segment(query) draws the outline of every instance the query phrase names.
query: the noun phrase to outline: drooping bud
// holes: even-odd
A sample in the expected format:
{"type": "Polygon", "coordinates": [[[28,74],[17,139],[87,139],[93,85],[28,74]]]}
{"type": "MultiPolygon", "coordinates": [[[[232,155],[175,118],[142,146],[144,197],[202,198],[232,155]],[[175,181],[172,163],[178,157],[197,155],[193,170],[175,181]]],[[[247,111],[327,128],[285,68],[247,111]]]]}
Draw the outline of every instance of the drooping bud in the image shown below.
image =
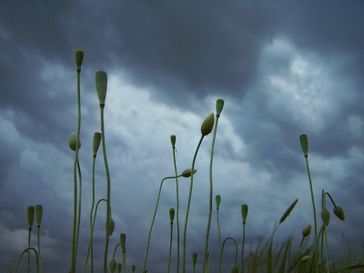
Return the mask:
{"type": "Polygon", "coordinates": [[[216,114],[218,117],[223,109],[224,105],[224,100],[222,99],[217,99],[216,104],[216,114]]]}
{"type": "Polygon", "coordinates": [[[96,82],[96,87],[97,95],[99,99],[100,107],[103,108],[105,104],[105,100],[107,91],[107,76],[106,72],[102,71],[98,71],[97,73],[96,71],[96,78],[95,76],[96,82]]]}
{"type": "Polygon", "coordinates": [[[111,273],[114,273],[116,269],[117,263],[115,259],[111,259],[109,263],[109,269],[111,273]]]}
{"type": "Polygon", "coordinates": [[[311,232],[311,225],[306,225],[302,231],[302,235],[304,238],[309,236],[311,232]]]}
{"type": "Polygon", "coordinates": [[[75,53],[75,63],[76,61],[77,70],[80,70],[83,60],[84,55],[84,51],[81,49],[77,49],[75,53]]]}
{"type": "MultiPolygon", "coordinates": [[[[77,134],[75,133],[71,133],[69,137],[69,146],[71,150],[76,151],[77,141],[77,134]]],[[[81,146],[81,142],[79,142],[78,148],[79,150],[81,146]]]]}
{"type": "Polygon", "coordinates": [[[120,245],[123,253],[127,252],[126,251],[126,235],[125,233],[121,233],[120,236],[120,245]]]}
{"type": "Polygon", "coordinates": [[[234,264],[233,264],[230,270],[231,273],[239,273],[239,269],[238,265],[234,264]]]}
{"type": "Polygon", "coordinates": [[[309,144],[308,143],[308,138],[306,134],[301,134],[299,137],[301,145],[302,150],[305,157],[308,157],[309,144]]]}
{"type": "Polygon", "coordinates": [[[106,222],[105,226],[107,235],[110,236],[112,235],[114,230],[115,224],[115,223],[111,218],[110,221],[106,222]]]}
{"type": "Polygon", "coordinates": [[[170,223],[173,224],[173,222],[175,215],[175,209],[174,208],[170,208],[169,211],[169,213],[170,223]]]}
{"type": "Polygon", "coordinates": [[[95,157],[99,148],[100,142],[101,142],[102,134],[100,132],[96,132],[94,133],[93,142],[93,156],[95,157]]]}
{"type": "Polygon", "coordinates": [[[193,266],[195,267],[197,263],[198,255],[198,253],[194,252],[192,255],[193,266]]]}
{"type": "Polygon", "coordinates": [[[35,216],[37,225],[40,226],[41,224],[43,212],[43,208],[42,205],[39,204],[35,206],[35,216]]]}
{"type": "Polygon", "coordinates": [[[247,223],[246,222],[247,217],[248,213],[248,205],[246,204],[242,204],[241,207],[241,215],[242,213],[243,224],[247,223]]]}
{"type": "Polygon", "coordinates": [[[329,211],[325,208],[323,208],[321,212],[321,218],[325,226],[328,226],[329,224],[330,219],[330,215],[329,211]]]}
{"type": "Polygon", "coordinates": [[[298,201],[298,199],[296,199],[287,209],[280,219],[280,220],[279,224],[283,223],[285,220],[289,215],[297,203],[298,201]]]}
{"type": "MultiPolygon", "coordinates": [[[[186,177],[186,178],[191,176],[192,174],[192,169],[190,168],[185,170],[184,170],[181,175],[184,177],[186,177]]],[[[197,170],[195,168],[193,174],[195,174],[197,170]]]]}
{"type": "Polygon", "coordinates": [[[173,149],[175,147],[176,139],[176,135],[171,135],[170,138],[173,149]]]}
{"type": "Polygon", "coordinates": [[[340,206],[335,206],[334,209],[334,213],[340,220],[344,221],[345,219],[345,214],[343,208],[340,206]]]}
{"type": "Polygon", "coordinates": [[[214,124],[214,114],[212,113],[210,113],[204,120],[201,126],[201,132],[202,136],[204,136],[208,135],[212,131],[214,124]]]}
{"type": "Polygon", "coordinates": [[[216,195],[215,197],[216,209],[219,209],[221,201],[221,195],[216,195]]]}
{"type": "Polygon", "coordinates": [[[34,206],[28,206],[27,209],[27,217],[28,225],[28,229],[31,229],[33,225],[34,217],[34,206]]]}

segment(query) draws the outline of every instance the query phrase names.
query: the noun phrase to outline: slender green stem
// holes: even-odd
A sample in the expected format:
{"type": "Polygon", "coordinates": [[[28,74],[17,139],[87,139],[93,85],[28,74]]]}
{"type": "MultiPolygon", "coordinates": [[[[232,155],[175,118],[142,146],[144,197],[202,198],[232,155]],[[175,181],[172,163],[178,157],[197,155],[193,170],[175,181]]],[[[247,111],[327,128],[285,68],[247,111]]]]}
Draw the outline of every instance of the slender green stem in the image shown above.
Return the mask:
{"type": "Polygon", "coordinates": [[[118,249],[119,246],[120,248],[120,243],[118,243],[115,247],[113,253],[113,259],[115,259],[117,249],[118,249]]]}
{"type": "Polygon", "coordinates": [[[209,205],[208,220],[205,237],[205,243],[203,261],[203,268],[202,273],[206,273],[207,261],[207,256],[209,244],[209,239],[211,223],[212,212],[213,188],[212,168],[213,164],[213,159],[215,143],[217,128],[218,126],[219,114],[216,114],[216,122],[214,128],[213,138],[211,148],[210,160],[209,171],[209,180],[210,184],[208,185],[210,186],[209,191],[209,205]]]}
{"type": "Polygon", "coordinates": [[[177,230],[177,266],[176,264],[177,269],[176,272],[179,273],[179,272],[180,264],[179,266],[180,260],[180,233],[179,214],[179,188],[177,174],[176,155],[175,156],[176,150],[175,152],[175,147],[173,147],[173,154],[174,168],[176,179],[176,212],[177,230]]]}
{"type": "Polygon", "coordinates": [[[80,228],[81,210],[82,191],[82,179],[80,165],[78,160],[77,163],[78,181],[79,190],[78,192],[78,196],[77,215],[77,224],[75,244],[75,251],[76,253],[78,252],[78,248],[79,234],[80,228]]]}
{"type": "Polygon", "coordinates": [[[142,273],[145,272],[149,254],[150,243],[151,239],[151,235],[153,228],[158,209],[162,186],[165,180],[170,179],[174,179],[177,177],[181,177],[181,175],[177,176],[164,177],[161,181],[158,193],[154,211],[152,221],[149,229],[148,236],[147,244],[146,249],[143,266],[142,271],[142,273]]]}
{"type": "Polygon", "coordinates": [[[238,245],[235,239],[231,237],[226,237],[223,242],[221,251],[219,260],[218,271],[220,273],[222,272],[222,259],[225,245],[228,240],[230,240],[234,243],[235,249],[235,254],[234,258],[235,264],[237,264],[238,256],[238,245]]]}
{"type": "Polygon", "coordinates": [[[122,272],[125,273],[126,273],[126,251],[122,251],[122,272]]]}
{"type": "Polygon", "coordinates": [[[306,155],[305,158],[306,168],[307,172],[310,186],[310,190],[311,196],[313,209],[314,221],[315,240],[315,253],[314,253],[316,265],[315,263],[314,268],[315,272],[317,272],[318,253],[319,253],[318,236],[317,218],[315,202],[313,190],[313,185],[312,181],[311,176],[309,165],[308,158],[306,155]]]}
{"type": "Polygon", "coordinates": [[[246,230],[246,224],[244,221],[243,226],[243,237],[242,241],[241,256],[241,266],[242,264],[241,272],[244,273],[244,251],[246,230]]]}
{"type": "Polygon", "coordinates": [[[20,261],[25,253],[29,253],[29,252],[31,249],[34,253],[36,257],[36,263],[37,273],[40,273],[39,256],[37,250],[32,247],[29,247],[22,251],[22,252],[18,258],[14,266],[15,268],[10,271],[12,273],[16,273],[18,270],[18,268],[20,261]]]}
{"type": "MultiPolygon", "coordinates": [[[[111,217],[110,186],[110,176],[107,158],[106,149],[105,139],[104,120],[104,107],[100,105],[101,121],[102,146],[103,152],[104,163],[105,167],[107,184],[106,195],[107,204],[106,209],[106,225],[111,221],[111,217]]],[[[107,231],[105,228],[105,245],[104,254],[103,269],[103,273],[107,273],[108,248],[109,242],[109,236],[107,231]]]]}
{"type": "MultiPolygon", "coordinates": [[[[41,255],[40,240],[40,225],[37,225],[37,243],[38,253],[40,261],[41,263],[41,255]]],[[[40,265],[41,267],[41,264],[40,265]]]]}
{"type": "Polygon", "coordinates": [[[329,192],[325,192],[329,197],[334,207],[336,207],[336,204],[331,196],[329,192]]]}
{"type": "Polygon", "coordinates": [[[216,210],[216,219],[217,223],[218,237],[218,251],[219,261],[220,263],[221,249],[222,245],[221,240],[221,232],[219,216],[219,207],[217,207],[216,210]]]}
{"type": "Polygon", "coordinates": [[[95,272],[94,271],[94,255],[93,236],[93,229],[92,216],[95,204],[95,171],[96,155],[93,156],[92,171],[92,202],[90,214],[90,244],[91,266],[91,273],[95,272]]]}
{"type": "Polygon", "coordinates": [[[194,168],[197,155],[199,149],[201,144],[204,137],[203,134],[200,139],[193,158],[192,167],[192,172],[190,186],[188,200],[188,202],[185,217],[184,230],[183,243],[183,247],[182,266],[182,273],[186,273],[186,255],[187,235],[187,229],[189,213],[191,202],[191,201],[193,186],[194,168]]]}
{"type": "MultiPolygon", "coordinates": [[[[28,250],[27,252],[27,272],[29,273],[30,271],[30,254],[28,250]]],[[[28,248],[30,248],[31,234],[32,228],[30,228],[32,227],[28,228],[28,248]]]]}
{"type": "Polygon", "coordinates": [[[173,222],[171,222],[170,225],[170,233],[169,248],[169,253],[168,264],[168,268],[167,272],[170,273],[171,257],[172,247],[173,231],[173,222]]]}

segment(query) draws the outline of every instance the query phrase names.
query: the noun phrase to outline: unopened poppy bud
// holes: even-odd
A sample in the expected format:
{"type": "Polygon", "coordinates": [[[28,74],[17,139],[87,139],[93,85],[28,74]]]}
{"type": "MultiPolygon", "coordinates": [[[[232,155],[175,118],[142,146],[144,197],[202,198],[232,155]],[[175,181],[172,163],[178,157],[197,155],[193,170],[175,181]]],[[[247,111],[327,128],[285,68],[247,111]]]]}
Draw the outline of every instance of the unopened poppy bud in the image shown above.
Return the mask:
{"type": "Polygon", "coordinates": [[[306,134],[301,134],[299,137],[301,145],[302,150],[305,157],[308,157],[309,144],[308,143],[308,138],[306,134]]]}
{"type": "Polygon", "coordinates": [[[221,201],[221,195],[216,195],[215,198],[216,208],[219,209],[221,201]]]}
{"type": "Polygon", "coordinates": [[[193,253],[192,256],[193,266],[196,266],[197,263],[198,253],[193,253]]]}
{"type": "Polygon", "coordinates": [[[304,237],[308,237],[310,235],[311,231],[311,225],[306,225],[302,231],[302,236],[304,237]]]}
{"type": "Polygon", "coordinates": [[[334,209],[334,213],[340,220],[344,221],[345,219],[345,214],[343,208],[339,206],[335,206],[334,209]]]}
{"type": "Polygon", "coordinates": [[[325,208],[323,208],[321,214],[321,218],[325,226],[328,226],[329,224],[330,219],[330,215],[329,211],[325,208]]]}
{"type": "MultiPolygon", "coordinates": [[[[71,133],[69,137],[69,146],[71,150],[76,151],[77,141],[77,134],[75,133],[71,133]]],[[[81,145],[81,144],[79,141],[78,149],[80,149],[81,145]]]]}
{"type": "Polygon", "coordinates": [[[242,204],[241,207],[241,212],[244,225],[246,222],[247,217],[248,213],[248,205],[246,204],[242,204]]]}
{"type": "Polygon", "coordinates": [[[99,132],[95,132],[94,134],[93,141],[93,155],[96,156],[97,152],[98,151],[102,136],[103,135],[99,132]]]}
{"type": "Polygon", "coordinates": [[[108,236],[111,236],[113,233],[115,225],[114,221],[111,219],[110,221],[106,222],[106,231],[108,236]]]}
{"type": "Polygon", "coordinates": [[[99,99],[100,107],[103,108],[105,104],[105,101],[107,89],[107,76],[106,72],[102,71],[98,71],[97,73],[96,71],[96,78],[95,76],[96,82],[96,87],[97,95],[99,99]]]}
{"type": "Polygon", "coordinates": [[[83,61],[84,53],[82,49],[77,49],[75,53],[75,59],[76,65],[78,70],[80,70],[81,66],[83,61]]]}
{"type": "Polygon", "coordinates": [[[208,135],[212,131],[214,124],[214,114],[212,113],[206,117],[201,126],[201,132],[202,136],[204,136],[208,135]]]}
{"type": "MultiPolygon", "coordinates": [[[[181,175],[184,177],[186,177],[186,178],[191,176],[192,174],[192,169],[190,168],[185,170],[184,170],[181,175]]],[[[197,172],[196,171],[198,170],[194,169],[193,174],[197,172]]]]}
{"type": "Polygon", "coordinates": [[[280,223],[279,221],[280,224],[284,222],[285,220],[289,215],[297,203],[298,201],[298,199],[296,199],[287,209],[280,219],[280,223]]]}
{"type": "Polygon", "coordinates": [[[109,269],[111,273],[114,273],[116,269],[117,263],[115,259],[111,259],[109,263],[109,269]]]}
{"type": "Polygon", "coordinates": [[[39,204],[35,206],[35,216],[37,225],[40,226],[41,224],[42,219],[43,211],[42,205],[39,204]]]}
{"type": "Polygon", "coordinates": [[[171,225],[172,224],[175,216],[175,209],[174,208],[170,208],[169,211],[169,216],[171,225]]]}
{"type": "Polygon", "coordinates": [[[136,270],[136,265],[133,264],[131,267],[132,272],[134,273],[136,270]]]}
{"type": "Polygon", "coordinates": [[[239,273],[239,269],[237,265],[235,264],[233,265],[232,266],[230,272],[233,273],[239,273]]]}
{"type": "Polygon", "coordinates": [[[224,100],[222,99],[217,99],[216,104],[216,113],[218,117],[223,109],[224,105],[224,100]]]}
{"type": "Polygon", "coordinates": [[[175,147],[176,139],[176,135],[171,135],[170,138],[173,149],[175,147]]]}
{"type": "Polygon", "coordinates": [[[120,245],[123,253],[127,252],[126,251],[126,235],[125,233],[121,233],[120,236],[120,245]]]}
{"type": "Polygon", "coordinates": [[[28,228],[31,229],[33,225],[34,217],[34,207],[32,206],[28,206],[27,209],[27,214],[28,228]]]}

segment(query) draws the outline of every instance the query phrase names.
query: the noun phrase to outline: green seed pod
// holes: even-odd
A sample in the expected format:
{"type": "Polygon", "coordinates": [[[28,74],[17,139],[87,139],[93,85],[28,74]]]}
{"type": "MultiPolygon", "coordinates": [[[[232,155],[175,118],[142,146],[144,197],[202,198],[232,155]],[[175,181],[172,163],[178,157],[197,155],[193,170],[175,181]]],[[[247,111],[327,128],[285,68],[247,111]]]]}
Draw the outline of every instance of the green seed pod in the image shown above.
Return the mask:
{"type": "Polygon", "coordinates": [[[298,201],[298,199],[296,199],[287,209],[280,219],[280,220],[279,224],[283,223],[285,220],[289,215],[297,203],[298,201]]]}
{"type": "Polygon", "coordinates": [[[113,220],[111,219],[110,221],[106,222],[105,226],[106,228],[107,235],[110,236],[112,235],[114,230],[115,224],[113,220]]]}
{"type": "Polygon", "coordinates": [[[40,226],[41,224],[42,219],[43,211],[42,205],[39,204],[35,206],[35,216],[37,225],[40,226]]]}
{"type": "Polygon", "coordinates": [[[305,263],[309,261],[310,257],[309,255],[304,255],[306,256],[303,256],[300,260],[301,263],[305,263]]]}
{"type": "Polygon", "coordinates": [[[169,211],[169,216],[171,225],[172,224],[175,216],[175,209],[174,208],[170,208],[169,211]]]}
{"type": "Polygon", "coordinates": [[[334,209],[334,213],[340,220],[344,221],[345,219],[345,214],[343,208],[340,206],[335,206],[334,209]]]}
{"type": "Polygon", "coordinates": [[[221,201],[221,195],[216,195],[215,197],[216,209],[219,209],[221,201]]]}
{"type": "Polygon", "coordinates": [[[34,217],[34,207],[32,206],[28,206],[27,209],[27,217],[28,225],[28,229],[31,229],[33,225],[34,217]]]}
{"type": "Polygon", "coordinates": [[[122,264],[120,263],[117,264],[117,269],[118,273],[120,273],[122,268],[122,264]]]}
{"type": "Polygon", "coordinates": [[[216,104],[216,114],[218,117],[223,109],[224,105],[224,100],[222,99],[217,99],[216,104]]]}
{"type": "Polygon", "coordinates": [[[176,139],[176,135],[171,135],[170,138],[173,149],[175,147],[176,139]]]}
{"type": "Polygon", "coordinates": [[[125,233],[121,233],[120,236],[120,245],[123,253],[127,252],[126,251],[126,235],[125,233]]]}
{"type": "Polygon", "coordinates": [[[134,273],[136,270],[136,265],[133,264],[131,267],[132,272],[134,273]]]}
{"type": "Polygon", "coordinates": [[[301,145],[302,150],[305,157],[308,157],[309,144],[308,143],[308,138],[306,134],[301,134],[299,137],[301,145]]]}
{"type": "Polygon", "coordinates": [[[106,94],[107,90],[107,76],[106,72],[102,71],[98,71],[97,73],[96,71],[96,78],[95,76],[96,82],[96,87],[97,95],[99,99],[100,107],[104,107],[105,103],[106,94]]]}
{"type": "Polygon", "coordinates": [[[75,53],[75,59],[76,65],[78,70],[80,70],[81,66],[83,61],[84,53],[82,49],[77,49],[75,53]]]}
{"type": "Polygon", "coordinates": [[[311,225],[306,225],[302,231],[302,235],[304,238],[309,236],[311,232],[311,225]]]}
{"type": "Polygon", "coordinates": [[[230,270],[231,273],[239,273],[239,269],[238,265],[234,264],[233,264],[230,270]]]}
{"type": "Polygon", "coordinates": [[[241,207],[241,212],[244,225],[246,222],[246,221],[248,214],[248,205],[246,204],[242,204],[241,207]]]}
{"type": "Polygon", "coordinates": [[[197,263],[198,255],[195,251],[192,255],[193,266],[195,267],[197,263]]]}
{"type": "Polygon", "coordinates": [[[202,136],[204,136],[208,135],[212,131],[214,124],[214,114],[212,113],[210,113],[205,119],[202,124],[201,127],[201,132],[202,136]]]}
{"type": "Polygon", "coordinates": [[[111,259],[109,263],[109,269],[111,273],[114,273],[116,269],[117,263],[115,259],[111,259]]]}
{"type": "MultiPolygon", "coordinates": [[[[185,170],[184,170],[181,175],[184,177],[186,177],[186,178],[191,176],[192,174],[192,169],[190,168],[185,170]]],[[[193,174],[195,174],[197,170],[195,168],[193,174]]]]}
{"type": "Polygon", "coordinates": [[[325,226],[328,226],[329,224],[330,219],[330,215],[329,211],[325,208],[323,208],[321,214],[321,218],[325,226]]]}
{"type": "MultiPolygon", "coordinates": [[[[69,137],[69,146],[71,150],[76,151],[77,138],[77,134],[75,133],[71,133],[69,137]]],[[[78,146],[78,149],[80,149],[81,145],[81,141],[78,146]]]]}
{"type": "Polygon", "coordinates": [[[100,142],[101,142],[102,134],[100,132],[96,132],[94,133],[93,142],[93,156],[95,157],[99,148],[100,142]]]}

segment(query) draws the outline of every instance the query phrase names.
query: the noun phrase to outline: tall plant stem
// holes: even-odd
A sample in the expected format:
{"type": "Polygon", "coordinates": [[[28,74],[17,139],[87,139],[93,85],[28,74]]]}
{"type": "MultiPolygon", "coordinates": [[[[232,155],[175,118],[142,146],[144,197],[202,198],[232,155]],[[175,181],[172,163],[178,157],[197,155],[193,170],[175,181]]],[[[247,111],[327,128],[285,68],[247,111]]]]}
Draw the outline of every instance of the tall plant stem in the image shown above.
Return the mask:
{"type": "Polygon", "coordinates": [[[307,171],[310,187],[311,198],[312,202],[314,219],[314,223],[315,239],[315,249],[314,258],[315,262],[314,269],[316,273],[317,271],[317,266],[319,249],[318,240],[318,235],[317,218],[315,202],[313,190],[313,185],[311,177],[311,174],[309,166],[308,158],[309,157],[305,156],[306,169],[307,171]]]}
{"type": "Polygon", "coordinates": [[[77,246],[78,240],[77,236],[78,222],[77,214],[78,212],[77,208],[78,204],[78,200],[77,177],[77,167],[79,148],[80,139],[81,117],[81,112],[80,79],[80,75],[81,69],[77,67],[77,127],[76,134],[77,140],[74,161],[74,166],[73,170],[74,174],[74,207],[73,228],[71,256],[71,264],[70,273],[76,273],[77,255],[77,246]]]}
{"type": "MultiPolygon", "coordinates": [[[[39,259],[41,262],[41,257],[40,242],[40,226],[38,223],[37,228],[37,247],[38,251],[39,259]]],[[[40,266],[41,268],[41,263],[40,266]]]]}
{"type": "Polygon", "coordinates": [[[174,168],[176,179],[176,212],[177,230],[177,261],[176,265],[177,269],[176,272],[179,273],[179,272],[180,264],[179,266],[180,260],[180,234],[179,215],[179,188],[177,174],[177,168],[175,151],[175,147],[173,145],[173,154],[174,168]]]}
{"type": "Polygon", "coordinates": [[[173,222],[171,222],[170,225],[170,233],[169,248],[169,253],[168,264],[168,268],[167,272],[170,273],[171,256],[172,249],[173,233],[173,222]]]}
{"type": "Polygon", "coordinates": [[[246,223],[243,223],[243,237],[242,241],[241,256],[241,266],[242,264],[241,272],[244,273],[244,249],[245,243],[246,227],[246,223]]]}
{"type": "Polygon", "coordinates": [[[78,160],[77,162],[77,166],[78,180],[78,184],[79,188],[78,195],[77,214],[77,222],[76,237],[76,241],[75,245],[76,249],[76,254],[78,251],[78,244],[80,227],[81,211],[82,190],[82,179],[80,165],[78,160]]]}
{"type": "MultiPolygon", "coordinates": [[[[101,124],[102,144],[103,156],[106,174],[107,189],[106,190],[106,200],[107,204],[106,209],[106,226],[111,220],[110,189],[110,176],[107,158],[106,149],[105,139],[104,120],[104,106],[100,106],[101,124]]],[[[108,248],[109,242],[109,235],[106,228],[105,229],[105,245],[104,254],[103,269],[103,273],[107,273],[108,248]]]]}
{"type": "Polygon", "coordinates": [[[219,208],[217,208],[216,211],[216,219],[217,223],[218,237],[218,253],[220,259],[221,249],[222,244],[221,241],[221,231],[220,227],[219,214],[219,208]]]}
{"type": "MultiPolygon", "coordinates": [[[[30,253],[28,249],[27,253],[27,272],[29,273],[30,271],[30,253]]],[[[29,250],[30,248],[31,234],[32,228],[30,228],[32,227],[28,228],[28,248],[29,250]]]]}
{"type": "MultiPolygon", "coordinates": [[[[148,237],[146,249],[143,266],[142,271],[142,273],[145,272],[149,254],[150,243],[151,239],[151,235],[153,228],[156,216],[158,210],[160,197],[163,184],[165,180],[170,179],[175,179],[177,176],[170,176],[171,177],[166,177],[162,179],[160,185],[158,194],[156,202],[152,220],[149,230],[148,235],[148,237]]],[[[182,176],[180,175],[178,176],[178,177],[182,176]]]]}
{"type": "Polygon", "coordinates": [[[204,135],[202,135],[200,139],[193,158],[192,167],[192,172],[190,186],[188,200],[186,212],[185,217],[184,230],[183,243],[183,247],[182,266],[182,273],[186,273],[186,254],[187,234],[187,230],[189,213],[191,202],[192,193],[193,187],[193,176],[195,163],[198,151],[202,142],[204,135]]]}
{"type": "Polygon", "coordinates": [[[213,159],[215,143],[217,128],[218,126],[219,114],[216,114],[216,122],[214,127],[213,138],[211,148],[210,160],[209,171],[209,179],[210,183],[209,194],[209,205],[208,220],[205,237],[205,243],[203,261],[203,268],[202,273],[206,273],[207,263],[207,256],[209,243],[209,239],[211,223],[212,212],[213,188],[212,168],[213,164],[213,159]]]}

